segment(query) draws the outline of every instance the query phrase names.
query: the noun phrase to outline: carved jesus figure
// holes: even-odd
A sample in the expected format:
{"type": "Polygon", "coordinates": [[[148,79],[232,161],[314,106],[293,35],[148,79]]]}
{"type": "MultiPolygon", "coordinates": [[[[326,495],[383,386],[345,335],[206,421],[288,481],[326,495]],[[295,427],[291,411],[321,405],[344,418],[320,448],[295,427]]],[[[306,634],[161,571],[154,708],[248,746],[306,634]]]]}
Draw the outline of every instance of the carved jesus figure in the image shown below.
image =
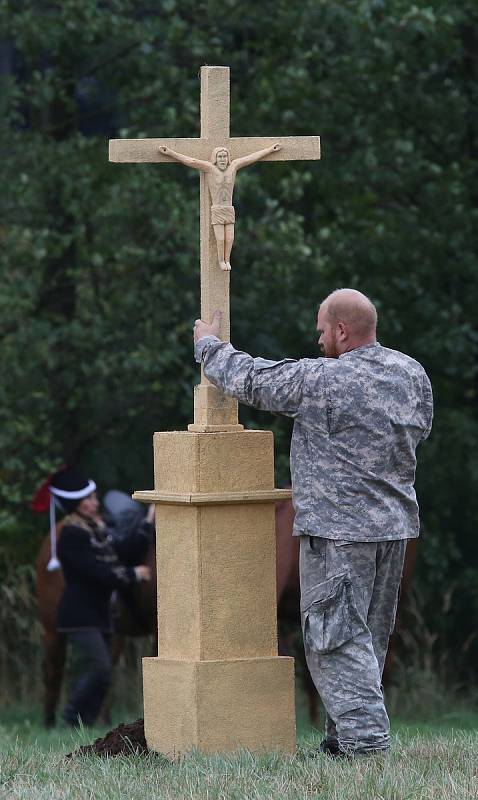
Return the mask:
{"type": "Polygon", "coordinates": [[[205,172],[212,203],[211,210],[211,223],[213,227],[216,239],[219,265],[221,269],[227,271],[231,269],[230,258],[234,237],[235,210],[232,204],[233,191],[237,170],[252,164],[273,152],[279,151],[282,146],[279,142],[269,147],[231,161],[229,151],[226,147],[216,147],[212,154],[211,161],[205,161],[184,155],[166,146],[161,146],[159,150],[170,157],[194,169],[205,172]]]}

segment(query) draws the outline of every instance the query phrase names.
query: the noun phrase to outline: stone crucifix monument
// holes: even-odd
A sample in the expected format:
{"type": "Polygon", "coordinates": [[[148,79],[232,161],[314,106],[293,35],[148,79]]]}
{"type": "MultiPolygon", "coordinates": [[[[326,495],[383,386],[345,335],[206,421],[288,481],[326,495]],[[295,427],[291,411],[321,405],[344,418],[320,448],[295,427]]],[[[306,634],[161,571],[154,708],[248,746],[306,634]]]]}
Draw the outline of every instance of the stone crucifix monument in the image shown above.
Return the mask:
{"type": "Polygon", "coordinates": [[[219,267],[228,272],[231,268],[229,260],[234,239],[235,210],[232,204],[232,198],[236,174],[238,170],[255,162],[274,152],[278,152],[281,148],[281,144],[277,143],[241,158],[236,158],[231,163],[229,151],[226,147],[215,147],[210,161],[204,161],[177,152],[167,146],[161,146],[160,151],[183,164],[192,168],[199,170],[205,174],[212,202],[211,209],[211,224],[213,228],[218,252],[219,267]]]}
{"type": "MultiPolygon", "coordinates": [[[[225,397],[202,376],[194,394],[194,421],[186,431],[154,433],[154,490],[135,492],[134,499],[156,504],[159,656],[143,659],[145,736],[149,747],[172,758],[196,748],[206,753],[246,748],[254,751],[275,750],[295,751],[295,720],[293,659],[277,656],[275,544],[275,502],[291,496],[289,491],[274,489],[273,433],[245,429],[238,423],[237,402],[225,397]]],[[[221,339],[229,341],[229,307],[230,255],[235,217],[232,198],[236,170],[260,160],[320,159],[320,137],[230,138],[229,133],[229,67],[201,67],[201,138],[110,140],[110,160],[116,162],[181,162],[200,171],[201,318],[210,320],[215,309],[222,310],[221,339]]]]}

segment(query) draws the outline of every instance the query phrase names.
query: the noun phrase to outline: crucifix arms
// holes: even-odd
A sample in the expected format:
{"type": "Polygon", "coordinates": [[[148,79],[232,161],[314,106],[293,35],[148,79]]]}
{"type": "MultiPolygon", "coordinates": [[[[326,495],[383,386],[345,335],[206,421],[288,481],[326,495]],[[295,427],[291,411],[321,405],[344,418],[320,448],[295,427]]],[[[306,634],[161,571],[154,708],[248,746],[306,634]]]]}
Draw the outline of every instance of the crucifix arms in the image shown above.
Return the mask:
{"type": "Polygon", "coordinates": [[[230,162],[229,150],[225,147],[216,147],[212,154],[211,161],[207,161],[191,157],[184,154],[180,153],[165,145],[159,147],[160,152],[185,165],[204,172],[211,172],[214,167],[223,170],[229,168],[234,171],[250,165],[272,153],[282,149],[282,145],[278,142],[268,147],[257,151],[243,157],[237,158],[230,162]]]}
{"type": "Polygon", "coordinates": [[[232,204],[234,187],[237,170],[252,164],[269,155],[282,149],[282,145],[277,142],[266,147],[231,161],[229,150],[225,145],[214,148],[210,162],[183,154],[165,145],[159,146],[159,151],[165,155],[185,165],[202,172],[206,175],[206,180],[211,200],[210,218],[216,241],[218,261],[221,270],[231,271],[230,257],[234,239],[235,210],[232,204]]]}
{"type": "Polygon", "coordinates": [[[212,163],[208,161],[205,161],[182,154],[166,146],[159,146],[159,151],[189,167],[206,172],[210,171],[212,167],[212,163]]]}
{"type": "Polygon", "coordinates": [[[276,152],[282,149],[282,145],[280,143],[276,143],[268,147],[252,153],[246,156],[232,160],[231,166],[237,170],[250,165],[272,153],[272,152],[276,152]]]}

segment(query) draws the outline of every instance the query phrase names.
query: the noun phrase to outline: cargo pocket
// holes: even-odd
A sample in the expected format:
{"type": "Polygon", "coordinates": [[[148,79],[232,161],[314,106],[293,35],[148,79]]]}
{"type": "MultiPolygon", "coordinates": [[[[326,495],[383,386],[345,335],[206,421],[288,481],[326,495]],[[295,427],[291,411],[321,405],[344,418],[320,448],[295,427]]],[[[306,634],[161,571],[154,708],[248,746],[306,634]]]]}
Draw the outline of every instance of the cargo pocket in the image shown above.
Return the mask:
{"type": "Polygon", "coordinates": [[[301,600],[301,608],[303,616],[304,641],[306,648],[318,654],[324,654],[332,652],[364,630],[365,625],[360,616],[355,603],[352,586],[347,574],[339,574],[309,589],[303,596],[301,600]]]}
{"type": "Polygon", "coordinates": [[[353,711],[358,711],[362,709],[364,705],[364,701],[360,698],[356,698],[336,704],[334,708],[334,712],[337,717],[347,716],[353,711]]]}

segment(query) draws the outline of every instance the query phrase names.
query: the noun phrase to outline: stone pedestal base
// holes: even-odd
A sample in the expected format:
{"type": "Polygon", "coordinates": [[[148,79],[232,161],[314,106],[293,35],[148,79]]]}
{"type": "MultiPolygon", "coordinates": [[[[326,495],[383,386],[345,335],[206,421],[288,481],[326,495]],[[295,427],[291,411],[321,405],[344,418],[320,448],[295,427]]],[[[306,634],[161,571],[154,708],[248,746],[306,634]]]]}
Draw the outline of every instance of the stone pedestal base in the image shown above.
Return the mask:
{"type": "Polygon", "coordinates": [[[274,489],[273,437],[270,432],[252,431],[206,432],[191,431],[154,434],[155,489],[135,493],[134,498],[156,504],[159,658],[144,659],[144,715],[147,746],[172,757],[196,748],[208,753],[246,748],[256,751],[274,749],[293,753],[295,740],[293,659],[277,657],[277,624],[275,546],[275,503],[291,492],[274,489]]]}
{"type": "Polygon", "coordinates": [[[150,658],[143,659],[144,704],[145,708],[145,735],[149,747],[173,759],[196,748],[204,753],[224,752],[244,748],[257,752],[276,750],[293,754],[295,747],[295,725],[293,659],[285,657],[192,662],[150,658]]]}

